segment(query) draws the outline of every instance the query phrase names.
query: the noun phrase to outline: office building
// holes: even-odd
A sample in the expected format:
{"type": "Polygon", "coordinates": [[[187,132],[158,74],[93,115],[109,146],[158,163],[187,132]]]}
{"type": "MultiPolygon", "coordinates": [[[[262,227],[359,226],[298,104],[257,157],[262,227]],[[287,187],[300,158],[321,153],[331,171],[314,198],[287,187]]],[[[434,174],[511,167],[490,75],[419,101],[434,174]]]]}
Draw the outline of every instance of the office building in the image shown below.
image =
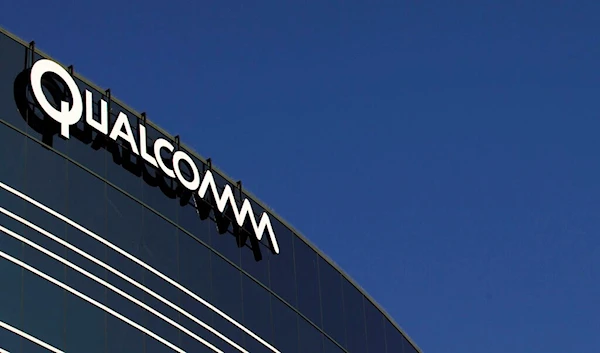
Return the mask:
{"type": "Polygon", "coordinates": [[[134,353],[139,352],[408,353],[419,352],[418,348],[360,287],[302,236],[245,190],[243,184],[232,180],[180,141],[113,97],[109,90],[100,89],[78,75],[75,69],[58,64],[34,45],[0,30],[0,308],[0,352],[134,353]]]}

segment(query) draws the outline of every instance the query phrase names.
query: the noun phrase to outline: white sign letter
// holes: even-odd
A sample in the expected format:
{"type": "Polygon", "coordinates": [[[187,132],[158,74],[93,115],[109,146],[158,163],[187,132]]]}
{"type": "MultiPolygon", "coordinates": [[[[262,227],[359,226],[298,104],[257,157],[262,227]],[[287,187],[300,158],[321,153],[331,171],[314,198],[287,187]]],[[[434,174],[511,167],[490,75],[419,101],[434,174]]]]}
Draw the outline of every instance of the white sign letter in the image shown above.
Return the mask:
{"type": "Polygon", "coordinates": [[[87,124],[105,135],[108,134],[108,123],[107,102],[103,100],[100,100],[99,106],[99,114],[100,122],[95,121],[93,118],[93,99],[92,92],[85,90],[86,106],[86,120],[87,124]]]}
{"type": "Polygon", "coordinates": [[[76,83],[69,73],[60,65],[50,60],[44,59],[39,59],[33,66],[31,70],[30,77],[32,90],[35,98],[45,113],[61,125],[61,135],[66,139],[70,138],[69,127],[77,123],[81,118],[83,111],[83,107],[82,96],[76,83]],[[67,86],[72,96],[73,104],[69,111],[69,102],[63,101],[60,102],[60,111],[54,108],[47,99],[43,91],[42,84],[42,76],[46,73],[54,73],[62,79],[67,86]]]}
{"type": "Polygon", "coordinates": [[[109,136],[112,139],[116,141],[118,137],[120,137],[129,143],[134,154],[139,155],[139,151],[134,137],[132,131],[128,118],[123,112],[120,112],[116,120],[109,136]],[[124,127],[126,131],[122,131],[124,127]]]}
{"type": "Polygon", "coordinates": [[[154,141],[154,152],[157,162],[161,169],[165,174],[171,178],[176,178],[174,171],[168,168],[165,164],[163,159],[161,155],[161,150],[164,148],[168,150],[169,152],[173,152],[174,146],[168,141],[162,138],[160,138],[154,141]]]}
{"type": "Polygon", "coordinates": [[[189,190],[196,191],[200,185],[200,180],[198,171],[197,167],[194,162],[189,155],[184,152],[180,150],[174,153],[173,158],[173,162],[174,170],[180,183],[189,190]],[[180,169],[180,162],[181,160],[185,161],[190,167],[192,177],[191,181],[186,180],[183,174],[180,169]]]}
{"type": "Polygon", "coordinates": [[[140,124],[139,126],[140,146],[140,153],[142,158],[153,166],[158,167],[156,159],[151,155],[147,153],[147,138],[146,129],[144,125],[140,124]]]}

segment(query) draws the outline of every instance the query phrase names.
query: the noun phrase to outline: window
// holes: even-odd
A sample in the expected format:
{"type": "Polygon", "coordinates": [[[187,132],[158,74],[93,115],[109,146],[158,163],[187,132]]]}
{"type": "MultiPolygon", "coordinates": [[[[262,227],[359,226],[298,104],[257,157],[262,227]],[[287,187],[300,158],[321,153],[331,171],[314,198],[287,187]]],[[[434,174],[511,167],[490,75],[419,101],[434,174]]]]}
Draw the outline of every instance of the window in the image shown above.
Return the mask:
{"type": "MultiPolygon", "coordinates": [[[[180,247],[179,262],[180,284],[201,298],[212,304],[211,290],[212,291],[210,260],[210,250],[195,239],[182,231],[179,231],[179,241],[180,247]]],[[[212,326],[214,312],[199,302],[189,295],[182,292],[180,294],[180,306],[190,314],[204,323],[212,326]]],[[[223,346],[224,342],[192,320],[181,315],[181,322],[182,325],[219,347],[223,346]]],[[[182,348],[189,352],[200,352],[213,353],[211,350],[188,335],[181,334],[182,348]]]]}
{"type": "MultiPolygon", "coordinates": [[[[240,323],[243,322],[243,315],[241,284],[241,272],[219,256],[211,252],[212,295],[212,304],[230,317],[240,323]]],[[[243,332],[220,316],[215,314],[213,317],[213,327],[237,343],[243,342],[244,336],[243,332]]]]}
{"type": "MultiPolygon", "coordinates": [[[[0,37],[0,46],[2,49],[2,56],[0,56],[0,67],[3,67],[0,71],[0,120],[5,121],[9,123],[22,131],[26,131],[26,121],[20,114],[16,108],[13,94],[15,87],[15,77],[20,78],[20,92],[24,92],[27,84],[27,77],[26,73],[20,76],[16,76],[25,69],[25,57],[27,53],[27,49],[19,43],[12,39],[2,34],[0,37]]],[[[9,159],[3,159],[5,162],[9,159]]]]}
{"type": "MultiPolygon", "coordinates": [[[[231,232],[231,223],[236,221],[227,210],[224,215],[220,214],[215,208],[212,213],[212,218],[216,219],[216,223],[213,223],[213,227],[210,227],[211,241],[210,246],[234,263],[239,266],[241,259],[241,251],[238,246],[238,242],[235,236],[231,232]]],[[[215,181],[218,188],[219,198],[223,192],[223,187],[228,184],[225,179],[215,172],[213,175],[215,181]]],[[[237,191],[234,188],[234,195],[237,191]]],[[[207,195],[212,195],[210,191],[207,195]]],[[[232,207],[229,203],[227,207],[232,207]]]]}
{"type": "Polygon", "coordinates": [[[272,298],[273,329],[274,335],[274,345],[279,351],[287,353],[305,353],[298,350],[299,347],[298,316],[291,308],[276,298],[272,298]]]}
{"type": "MultiPolygon", "coordinates": [[[[98,234],[118,247],[135,257],[140,258],[141,254],[142,236],[142,227],[143,207],[129,197],[108,185],[106,195],[107,225],[106,234],[98,234]]],[[[140,266],[113,250],[108,248],[106,258],[108,263],[130,277],[143,284],[143,275],[145,270],[140,266]]]]}
{"type": "Polygon", "coordinates": [[[321,306],[319,290],[319,280],[317,266],[317,262],[318,258],[316,253],[303,241],[299,238],[295,238],[294,244],[298,298],[298,309],[314,323],[321,327],[321,306]]]}
{"type": "MultiPolygon", "coordinates": [[[[94,176],[73,163],[69,163],[67,167],[67,176],[68,180],[67,195],[66,215],[69,219],[91,231],[102,236],[106,235],[106,229],[107,225],[106,220],[107,207],[106,198],[106,184],[100,179],[94,176]]],[[[106,258],[107,250],[106,246],[86,234],[71,226],[66,226],[66,241],[94,257],[105,262],[106,258]]],[[[105,278],[106,271],[83,257],[71,251],[66,251],[66,258],[77,265],[81,266],[101,278],[105,278]]]]}
{"type": "Polygon", "coordinates": [[[406,339],[401,333],[390,321],[386,319],[385,321],[386,339],[387,353],[412,353],[414,352],[408,349],[410,345],[406,339]]]}
{"type": "MultiPolygon", "coordinates": [[[[67,169],[68,178],[66,216],[73,221],[94,232],[101,235],[105,234],[106,220],[105,183],[75,164],[69,163],[67,169]]],[[[108,314],[101,309],[72,294],[67,294],[65,300],[65,343],[66,351],[77,351],[104,352],[106,331],[105,325],[108,314]]],[[[71,268],[67,268],[65,280],[67,285],[89,296],[103,304],[107,303],[107,288],[71,268]]],[[[107,247],[73,227],[67,225],[65,241],[104,262],[106,261],[107,247]]],[[[106,278],[108,271],[70,250],[66,250],[63,257],[76,265],[81,267],[102,279],[106,278]]]]}
{"type": "MultiPolygon", "coordinates": [[[[174,281],[179,282],[178,259],[179,246],[177,228],[150,210],[143,208],[143,216],[142,231],[140,235],[139,256],[144,262],[174,281]]],[[[179,303],[180,290],[146,269],[143,278],[143,284],[176,305],[179,303]]],[[[160,333],[161,337],[174,344],[179,345],[179,329],[150,312],[144,311],[144,322],[147,328],[156,333],[160,333]]],[[[179,313],[160,301],[145,293],[143,297],[143,302],[175,322],[179,321],[179,313]]],[[[145,349],[149,352],[156,352],[164,350],[163,344],[155,340],[146,341],[145,349]]]]}
{"type": "Polygon", "coordinates": [[[341,348],[333,342],[327,338],[324,338],[324,344],[323,353],[342,353],[344,352],[342,348],[341,348]]]}
{"type": "MultiPolygon", "coordinates": [[[[70,139],[66,147],[66,153],[71,159],[83,165],[101,177],[106,178],[107,158],[107,153],[105,147],[106,136],[98,132],[87,124],[85,117],[82,117],[77,124],[71,127],[70,132],[70,139]]],[[[98,102],[104,96],[81,81],[76,81],[82,91],[87,89],[92,92],[94,105],[93,110],[95,120],[99,121],[98,112],[98,102]]]]}
{"type": "MultiPolygon", "coordinates": [[[[243,325],[261,338],[268,342],[273,342],[272,338],[273,330],[272,332],[271,309],[270,304],[271,296],[269,292],[247,276],[242,274],[242,286],[243,296],[244,318],[243,325]]],[[[246,334],[245,339],[245,347],[248,351],[258,353],[263,352],[267,353],[271,351],[261,343],[250,336],[246,334]]]]}
{"type": "MultiPolygon", "coordinates": [[[[269,284],[269,266],[268,266],[271,254],[270,249],[264,245],[265,238],[269,238],[268,232],[265,231],[261,242],[256,241],[253,229],[249,220],[246,223],[245,231],[242,234],[246,237],[241,239],[245,241],[244,246],[241,250],[241,264],[242,268],[268,287],[269,284]],[[256,256],[262,259],[258,262],[256,256]]],[[[264,210],[256,203],[250,200],[257,222],[259,222],[262,214],[264,210]]]]}
{"type": "Polygon", "coordinates": [[[366,325],[367,333],[368,353],[374,353],[385,352],[386,346],[383,315],[369,300],[365,299],[364,303],[365,309],[366,325]]]}
{"type": "Polygon", "coordinates": [[[323,336],[321,332],[315,327],[311,324],[302,318],[299,318],[299,339],[300,347],[299,351],[302,352],[320,353],[323,352],[323,336]]]}
{"type": "Polygon", "coordinates": [[[192,198],[186,204],[178,206],[178,223],[180,227],[193,234],[198,239],[209,246],[211,238],[210,230],[214,230],[214,222],[209,218],[202,220],[196,209],[195,202],[192,198]]]}
{"type": "MultiPolygon", "coordinates": [[[[79,352],[83,351],[88,352],[99,353],[104,352],[104,345],[106,332],[105,321],[109,315],[105,311],[70,293],[64,294],[64,334],[56,337],[65,337],[65,351],[79,352]]],[[[67,267],[65,277],[65,281],[67,285],[101,303],[106,305],[108,289],[97,282],[72,269],[67,267]]],[[[88,268],[93,267],[88,264],[88,268]]],[[[106,278],[103,275],[101,279],[106,278]]]]}
{"type": "MultiPolygon", "coordinates": [[[[21,303],[23,312],[21,329],[26,332],[36,335],[37,338],[60,349],[64,349],[61,338],[64,330],[65,315],[64,300],[64,291],[56,285],[29,271],[25,270],[23,274],[22,302],[21,303]]],[[[56,270],[59,266],[50,262],[51,261],[38,254],[32,255],[25,254],[24,262],[64,283],[64,272],[57,273],[56,270]],[[39,261],[32,261],[34,255],[39,261]],[[46,265],[52,268],[45,268],[44,265],[46,265]],[[31,262],[37,262],[32,265],[31,262]]],[[[24,340],[22,350],[29,352],[38,350],[36,344],[24,340]]]]}
{"type": "Polygon", "coordinates": [[[345,345],[345,327],[341,323],[344,317],[343,310],[342,277],[340,273],[324,259],[319,256],[319,276],[321,297],[323,316],[323,329],[330,335],[341,345],[345,345]]]}
{"type": "MultiPolygon", "coordinates": [[[[142,200],[142,187],[143,183],[141,169],[141,158],[133,153],[129,143],[119,138],[115,141],[107,137],[107,143],[106,147],[107,153],[107,179],[112,183],[124,190],[139,200],[142,200]]],[[[138,118],[129,113],[115,102],[110,102],[110,111],[111,109],[109,128],[109,134],[119,114],[121,112],[126,113],[135,140],[138,141],[138,118]]]]}
{"type": "Polygon", "coordinates": [[[294,266],[294,260],[293,233],[277,220],[272,219],[272,225],[280,246],[281,251],[278,255],[269,257],[268,261],[270,281],[270,286],[272,290],[293,306],[297,306],[296,280],[294,266]]]}
{"type": "Polygon", "coordinates": [[[347,280],[343,278],[343,290],[344,312],[344,320],[346,327],[346,347],[349,353],[360,353],[367,352],[365,318],[363,302],[363,296],[354,285],[347,280]]]}

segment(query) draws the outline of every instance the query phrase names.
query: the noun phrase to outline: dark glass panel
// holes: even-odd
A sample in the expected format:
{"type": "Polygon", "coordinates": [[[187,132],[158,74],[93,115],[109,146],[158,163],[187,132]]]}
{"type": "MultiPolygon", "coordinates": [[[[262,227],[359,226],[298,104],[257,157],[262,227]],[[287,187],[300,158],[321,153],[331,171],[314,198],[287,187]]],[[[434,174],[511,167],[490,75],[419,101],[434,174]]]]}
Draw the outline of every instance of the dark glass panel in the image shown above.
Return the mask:
{"type": "Polygon", "coordinates": [[[320,288],[323,316],[323,329],[339,343],[345,346],[345,329],[344,325],[340,325],[344,317],[343,312],[342,277],[339,272],[328,263],[323,258],[319,257],[319,272],[320,288]]]}
{"type": "MultiPolygon", "coordinates": [[[[106,236],[107,240],[134,256],[139,258],[141,253],[140,244],[140,238],[142,234],[142,206],[112,187],[107,187],[106,199],[107,203],[107,229],[106,236]]],[[[127,323],[109,314],[107,318],[107,352],[143,351],[145,334],[127,323]]],[[[119,295],[108,290],[107,295],[107,305],[112,309],[124,315],[138,324],[144,325],[144,309],[119,295]]],[[[144,268],[111,249],[107,249],[107,260],[109,264],[139,283],[143,283],[144,268]]],[[[142,291],[129,284],[115,275],[108,273],[107,278],[108,282],[120,288],[136,298],[143,298],[144,295],[142,291]]]]}
{"type": "Polygon", "coordinates": [[[325,337],[324,340],[324,344],[323,353],[342,353],[345,351],[337,345],[332,341],[329,339],[325,337]]]}
{"type": "MultiPolygon", "coordinates": [[[[392,324],[389,320],[385,319],[386,344],[387,349],[387,353],[404,353],[404,346],[410,345],[398,329],[392,324]]],[[[408,353],[410,351],[405,351],[408,353]]]]}
{"type": "MultiPolygon", "coordinates": [[[[19,133],[3,125],[0,125],[0,157],[3,162],[3,166],[0,170],[0,182],[21,191],[25,189],[24,181],[25,165],[25,137],[19,133]]],[[[22,267],[0,257],[0,283],[8,283],[0,291],[0,320],[17,328],[21,328],[21,311],[22,267]]],[[[0,188],[0,207],[24,217],[26,202],[20,198],[0,188]]],[[[18,259],[22,258],[23,243],[0,231],[0,251],[18,259]]],[[[0,329],[0,347],[11,352],[17,352],[20,347],[20,337],[4,329],[0,329]]],[[[0,214],[0,225],[21,235],[25,233],[25,226],[4,214],[0,214]]],[[[6,40],[5,36],[0,35],[0,41],[6,40]]],[[[8,108],[8,105],[2,105],[3,108],[8,108]]],[[[0,75],[4,71],[0,70],[0,75]]]]}
{"type": "MultiPolygon", "coordinates": [[[[242,274],[243,308],[244,306],[244,326],[264,340],[268,342],[272,342],[272,328],[270,302],[271,295],[267,290],[260,286],[253,280],[242,274]]],[[[247,335],[245,338],[245,348],[251,352],[271,352],[268,348],[255,339],[247,335]]]]}
{"type": "Polygon", "coordinates": [[[384,316],[371,302],[366,299],[364,300],[365,311],[367,334],[368,353],[375,353],[384,352],[386,348],[384,321],[384,316]]]}
{"type": "MultiPolygon", "coordinates": [[[[8,352],[20,352],[23,339],[22,337],[8,330],[0,329],[0,347],[8,352]]],[[[0,320],[1,318],[1,312],[0,314],[0,320]]],[[[14,327],[16,325],[10,325],[14,327]]]]}
{"type": "MultiPolygon", "coordinates": [[[[245,235],[241,239],[245,241],[244,247],[242,248],[241,255],[241,262],[242,268],[268,287],[269,283],[269,263],[271,252],[262,242],[258,242],[254,233],[253,228],[249,221],[247,221],[247,225],[243,228],[244,230],[241,234],[245,235]]],[[[254,202],[251,201],[252,206],[257,222],[261,219],[259,218],[263,211],[263,209],[254,202]]],[[[263,233],[263,242],[268,236],[268,232],[263,233]]]]}
{"type": "MultiPolygon", "coordinates": [[[[0,67],[3,67],[0,71],[0,120],[5,121],[18,128],[22,131],[25,131],[27,126],[24,118],[20,115],[14,100],[15,82],[21,72],[28,67],[26,59],[27,55],[27,48],[23,47],[21,44],[0,33],[0,47],[2,51],[0,58],[0,67]]],[[[27,75],[20,76],[27,80],[27,75]]],[[[19,90],[22,92],[25,90],[19,90]]]]}
{"type": "MultiPolygon", "coordinates": [[[[40,339],[60,348],[59,339],[64,328],[64,297],[63,290],[50,282],[29,271],[25,271],[23,286],[23,331],[36,333],[40,339]],[[45,293],[41,297],[38,293],[45,293]]],[[[54,210],[62,214],[66,214],[67,182],[66,174],[67,162],[54,152],[43,147],[29,139],[27,143],[26,171],[25,180],[25,193],[54,210]]],[[[23,246],[23,262],[41,271],[45,274],[61,282],[65,282],[65,266],[30,246],[23,246]]],[[[66,233],[66,224],[62,221],[33,205],[28,203],[24,217],[64,240],[66,233]]],[[[31,241],[60,256],[65,256],[65,248],[31,228],[27,228],[23,235],[31,241]]]]}
{"type": "Polygon", "coordinates": [[[323,352],[323,336],[321,332],[314,326],[302,318],[299,318],[299,352],[311,352],[318,353],[323,352]]]}
{"type": "Polygon", "coordinates": [[[405,340],[404,347],[404,353],[417,353],[417,352],[416,348],[412,346],[409,342],[405,340]]]}
{"type": "MultiPolygon", "coordinates": [[[[107,206],[107,229],[105,237],[111,243],[135,257],[140,258],[142,253],[142,227],[143,207],[138,203],[121,192],[107,185],[107,192],[106,196],[107,206]]],[[[107,252],[107,262],[112,266],[139,282],[143,282],[142,276],[145,270],[142,267],[110,248],[107,252]]]]}
{"type": "MultiPolygon", "coordinates": [[[[142,232],[140,236],[140,249],[139,253],[142,261],[151,266],[173,280],[178,281],[178,254],[179,250],[178,241],[178,231],[176,227],[152,211],[144,207],[143,214],[143,223],[142,232]]],[[[163,284],[162,280],[155,285],[159,286],[163,284]]]]}
{"type": "MultiPolygon", "coordinates": [[[[29,140],[27,144],[27,150],[25,184],[26,182],[25,194],[61,215],[65,215],[67,211],[67,189],[68,185],[67,172],[68,162],[56,153],[43,147],[39,144],[29,140]]],[[[25,218],[40,227],[64,240],[68,226],[66,223],[42,209],[32,204],[27,204],[25,218]]],[[[27,245],[24,249],[27,262],[36,267],[40,266],[57,278],[65,279],[62,265],[37,251],[27,245]]],[[[45,236],[28,227],[23,235],[30,240],[63,257],[66,253],[64,247],[45,236]]]]}
{"type": "Polygon", "coordinates": [[[276,234],[280,248],[280,254],[268,257],[269,265],[270,286],[273,291],[293,306],[297,305],[296,283],[294,257],[293,233],[278,220],[272,219],[272,225],[276,234]]]}
{"type": "Polygon", "coordinates": [[[321,307],[319,289],[319,281],[317,265],[318,258],[316,253],[304,242],[299,238],[294,239],[295,266],[296,271],[298,298],[298,309],[314,323],[321,326],[321,307]]]}
{"type": "MultiPolygon", "coordinates": [[[[21,267],[3,258],[0,258],[0,281],[4,284],[0,293],[0,320],[15,326],[21,323],[21,304],[22,272],[21,267]]],[[[22,258],[23,247],[21,242],[6,234],[0,231],[0,251],[8,255],[18,259],[22,258]]],[[[0,213],[0,225],[18,233],[23,234],[22,230],[18,229],[18,224],[10,218],[0,213]]]]}
{"type": "MultiPolygon", "coordinates": [[[[67,170],[68,179],[69,181],[67,195],[67,218],[94,233],[102,236],[106,234],[106,184],[100,179],[89,173],[75,164],[69,163],[67,170]]],[[[72,226],[67,226],[66,241],[91,256],[105,262],[107,249],[103,244],[72,226]]],[[[66,257],[70,261],[103,278],[106,274],[106,270],[81,256],[69,250],[66,257]]]]}
{"type": "MultiPolygon", "coordinates": [[[[139,330],[112,315],[108,315],[106,326],[106,348],[105,352],[144,352],[145,341],[155,339],[145,335],[139,330]]],[[[141,319],[142,313],[142,309],[120,297],[109,293],[108,298],[109,306],[113,309],[121,313],[126,313],[127,318],[141,325],[143,324],[141,319]]],[[[163,346],[161,351],[168,351],[167,347],[163,346]]]]}
{"type": "MultiPolygon", "coordinates": [[[[241,284],[241,272],[219,256],[211,252],[212,293],[213,305],[221,311],[239,323],[243,322],[243,315],[241,284]]],[[[227,336],[232,340],[239,343],[243,342],[243,334],[241,330],[237,328],[220,316],[215,314],[213,317],[214,328],[227,336]]]]}
{"type": "MultiPolygon", "coordinates": [[[[177,220],[178,205],[180,204],[180,200],[177,196],[177,181],[166,176],[160,169],[155,167],[145,161],[143,164],[143,202],[174,222],[177,220]]],[[[150,126],[147,125],[146,129],[148,153],[154,157],[154,152],[152,147],[155,140],[159,138],[167,138],[165,136],[150,126]]],[[[188,199],[191,194],[188,192],[187,195],[188,199]]]]}
{"type": "MultiPolygon", "coordinates": [[[[235,220],[232,212],[231,207],[238,207],[237,205],[233,206],[228,202],[228,207],[222,215],[216,208],[213,209],[212,218],[216,220],[214,227],[211,227],[211,247],[234,263],[239,266],[241,259],[241,251],[238,245],[238,241],[232,232],[232,224],[235,224],[235,220]]],[[[219,197],[223,196],[223,187],[228,184],[225,179],[218,174],[213,172],[214,179],[218,188],[219,197]]],[[[232,188],[234,195],[238,193],[237,187],[232,188]]]]}
{"type": "MultiPolygon", "coordinates": [[[[84,351],[97,353],[104,352],[106,312],[84,300],[70,293],[65,295],[65,310],[64,332],[66,351],[80,352],[84,351]]],[[[103,285],[73,269],[67,267],[66,274],[66,281],[67,285],[101,303],[106,304],[106,295],[107,289],[103,285]]]]}
{"type": "Polygon", "coordinates": [[[194,235],[197,239],[201,240],[204,244],[209,245],[210,243],[211,230],[214,230],[214,222],[209,218],[202,219],[201,216],[196,208],[196,201],[192,198],[183,206],[180,205],[178,209],[178,220],[179,226],[194,235]]]}
{"type": "MultiPolygon", "coordinates": [[[[108,143],[107,148],[108,152],[107,161],[107,180],[124,190],[139,200],[142,200],[142,187],[143,183],[142,176],[142,166],[141,157],[133,153],[128,142],[118,138],[116,142],[111,139],[107,139],[108,143]]],[[[110,116],[109,131],[109,135],[113,127],[119,113],[124,112],[127,116],[137,145],[139,140],[138,133],[138,119],[134,116],[130,114],[115,102],[110,102],[110,108],[111,112],[110,116]]]]}
{"type": "Polygon", "coordinates": [[[346,326],[346,347],[349,353],[362,353],[367,352],[366,332],[364,306],[363,302],[364,296],[360,293],[356,287],[347,280],[343,279],[343,287],[344,315],[344,322],[346,326]]]}
{"type": "MultiPolygon", "coordinates": [[[[21,303],[23,312],[21,329],[26,332],[36,336],[39,339],[59,349],[64,350],[62,337],[64,329],[65,314],[64,299],[65,295],[63,289],[54,284],[25,269],[23,276],[24,278],[22,302],[21,303]]],[[[22,348],[24,352],[33,352],[42,351],[37,345],[29,341],[23,341],[23,346],[22,348]]],[[[52,272],[36,265],[36,269],[41,271],[53,277],[52,272]]],[[[55,278],[63,283],[63,278],[55,278]]],[[[30,258],[26,258],[25,263],[29,262],[30,258]]]]}
{"type": "MultiPolygon", "coordinates": [[[[178,232],[175,226],[144,207],[143,216],[143,224],[141,237],[140,252],[141,260],[174,281],[179,282],[178,259],[178,232]]],[[[180,291],[175,287],[149,271],[144,271],[144,285],[176,305],[179,304],[180,291]]],[[[154,332],[160,332],[161,337],[177,345],[179,338],[179,330],[154,314],[146,311],[144,315],[144,322],[147,328],[154,332]]],[[[179,313],[170,308],[165,304],[145,293],[143,302],[177,323],[179,320],[179,313]]],[[[152,352],[161,350],[162,343],[155,340],[148,340],[145,349],[152,352]]]]}
{"type": "MultiPolygon", "coordinates": [[[[69,180],[67,195],[67,215],[71,220],[97,234],[104,234],[106,228],[105,183],[76,165],[69,163],[67,173],[69,180]]],[[[65,326],[67,351],[79,351],[104,352],[106,312],[73,295],[69,294],[66,298],[66,314],[65,326]]],[[[86,234],[73,227],[68,226],[67,230],[66,241],[95,258],[102,261],[106,260],[106,247],[86,234]]],[[[84,293],[101,303],[106,304],[106,288],[68,267],[66,275],[66,284],[84,293]]],[[[88,271],[101,279],[106,279],[107,273],[105,269],[71,250],[67,250],[66,259],[88,271]]]]}
{"type": "Polygon", "coordinates": [[[274,345],[280,352],[291,353],[304,353],[299,351],[298,328],[298,315],[288,305],[273,297],[271,302],[272,310],[273,325],[274,335],[274,345]]]}
{"type": "MultiPolygon", "coordinates": [[[[179,237],[180,251],[179,255],[180,277],[180,284],[205,301],[212,302],[211,293],[211,289],[210,250],[186,233],[179,231],[179,237]]],[[[189,295],[184,293],[180,293],[180,306],[191,315],[208,325],[212,325],[213,311],[189,295]]],[[[184,326],[211,342],[219,344],[220,339],[192,320],[182,316],[181,321],[184,326]]],[[[182,346],[186,351],[193,352],[212,352],[209,348],[199,343],[193,338],[186,335],[182,335],[182,346]]]]}
{"type": "MultiPolygon", "coordinates": [[[[85,113],[78,123],[71,127],[70,132],[70,138],[67,144],[66,152],[69,157],[76,162],[84,166],[101,177],[106,178],[107,155],[105,142],[107,138],[104,134],[100,133],[86,123],[85,113]]],[[[81,81],[76,80],[82,92],[86,89],[92,92],[93,100],[93,104],[94,120],[99,121],[99,100],[105,98],[102,94],[91,88],[81,81]]],[[[85,96],[83,96],[85,106],[85,96]]]]}
{"type": "MultiPolygon", "coordinates": [[[[0,168],[0,182],[7,186],[15,189],[20,192],[25,192],[25,175],[27,144],[28,142],[26,137],[20,133],[4,125],[0,125],[0,157],[2,161],[2,168],[0,168]]],[[[23,216],[25,201],[0,187],[0,205],[23,216]]]]}
{"type": "MultiPolygon", "coordinates": [[[[107,240],[139,259],[141,255],[142,217],[143,212],[141,206],[130,198],[112,187],[107,187],[107,240]]],[[[127,323],[112,316],[108,316],[107,323],[107,351],[142,351],[146,339],[144,334],[127,323]]],[[[107,305],[112,309],[124,315],[138,324],[144,325],[144,318],[145,310],[136,304],[113,292],[107,291],[107,305]]],[[[143,283],[144,268],[111,249],[107,249],[107,259],[109,264],[139,283],[143,283]]],[[[115,275],[109,273],[107,277],[109,282],[122,289],[136,298],[143,298],[144,295],[142,291],[129,284],[115,275]]]]}

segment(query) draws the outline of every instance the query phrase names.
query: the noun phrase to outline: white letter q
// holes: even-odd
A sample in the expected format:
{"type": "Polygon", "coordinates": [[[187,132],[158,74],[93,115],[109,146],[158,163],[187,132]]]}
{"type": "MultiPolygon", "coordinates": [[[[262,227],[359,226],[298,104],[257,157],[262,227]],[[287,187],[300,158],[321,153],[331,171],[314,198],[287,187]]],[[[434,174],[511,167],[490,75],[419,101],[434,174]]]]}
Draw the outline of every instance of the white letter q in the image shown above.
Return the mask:
{"type": "Polygon", "coordinates": [[[32,67],[30,75],[31,85],[35,98],[45,113],[61,125],[61,135],[68,140],[69,136],[69,127],[77,123],[81,118],[83,111],[83,107],[82,96],[76,83],[68,72],[60,65],[48,59],[40,59],[32,67]],[[60,111],[56,109],[50,104],[45,95],[42,88],[42,76],[46,73],[53,73],[59,76],[66,84],[73,98],[73,104],[71,110],[69,110],[69,103],[61,100],[60,111]]]}

